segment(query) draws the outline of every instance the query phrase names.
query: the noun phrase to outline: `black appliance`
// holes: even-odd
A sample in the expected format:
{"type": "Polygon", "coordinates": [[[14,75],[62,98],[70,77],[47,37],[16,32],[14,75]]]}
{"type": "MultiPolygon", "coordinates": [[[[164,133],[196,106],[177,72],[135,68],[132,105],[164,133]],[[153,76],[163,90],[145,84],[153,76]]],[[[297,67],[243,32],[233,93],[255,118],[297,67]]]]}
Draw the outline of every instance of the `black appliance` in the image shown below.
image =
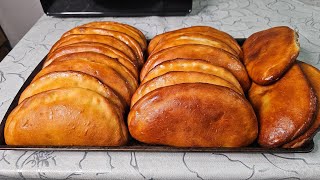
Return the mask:
{"type": "Polygon", "coordinates": [[[182,16],[187,14],[191,12],[192,8],[192,0],[40,0],[44,11],[47,15],[51,16],[66,17],[104,17],[108,16],[121,17],[146,16],[182,16]]]}

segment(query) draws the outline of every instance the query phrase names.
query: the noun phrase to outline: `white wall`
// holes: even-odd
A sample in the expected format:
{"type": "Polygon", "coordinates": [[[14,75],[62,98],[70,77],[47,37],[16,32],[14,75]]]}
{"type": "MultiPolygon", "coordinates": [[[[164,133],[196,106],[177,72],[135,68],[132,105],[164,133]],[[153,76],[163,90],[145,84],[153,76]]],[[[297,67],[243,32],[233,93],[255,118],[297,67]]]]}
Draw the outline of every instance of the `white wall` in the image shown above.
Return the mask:
{"type": "Polygon", "coordinates": [[[40,0],[0,0],[0,24],[1,26],[8,38],[12,47],[21,39],[24,35],[44,13],[43,12],[40,2],[40,0]]]}

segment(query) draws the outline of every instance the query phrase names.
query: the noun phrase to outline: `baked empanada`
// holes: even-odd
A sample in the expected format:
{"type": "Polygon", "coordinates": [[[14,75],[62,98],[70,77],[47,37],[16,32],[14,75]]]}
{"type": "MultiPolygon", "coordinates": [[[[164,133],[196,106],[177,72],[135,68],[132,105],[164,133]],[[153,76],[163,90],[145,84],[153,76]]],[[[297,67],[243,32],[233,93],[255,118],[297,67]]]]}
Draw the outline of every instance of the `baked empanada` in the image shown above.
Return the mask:
{"type": "Polygon", "coordinates": [[[133,61],[135,61],[136,57],[131,48],[123,42],[114,37],[105,35],[87,34],[83,35],[79,34],[80,35],[70,35],[62,38],[55,43],[51,49],[48,54],[49,55],[57,49],[57,48],[81,42],[93,42],[105,44],[113,47],[121,51],[129,57],[133,61]]]}
{"type": "Polygon", "coordinates": [[[143,52],[138,42],[133,38],[124,33],[116,31],[103,29],[98,28],[84,27],[76,27],[64,33],[62,37],[65,37],[70,35],[79,34],[91,34],[106,35],[114,37],[128,45],[133,51],[135,53],[136,57],[139,61],[139,65],[143,65],[144,61],[144,57],[143,52]]]}
{"type": "Polygon", "coordinates": [[[81,88],[64,88],[43,92],[26,99],[13,110],[6,121],[4,132],[5,140],[7,145],[38,145],[61,146],[118,146],[126,144],[128,140],[128,133],[121,114],[105,97],[93,91],[81,88]]]}
{"type": "Polygon", "coordinates": [[[169,72],[153,79],[139,86],[137,90],[134,94],[131,101],[131,106],[132,106],[140,99],[146,94],[154,90],[159,88],[177,84],[190,83],[204,83],[213,84],[215,85],[227,87],[231,89],[240,94],[244,95],[243,91],[239,90],[231,83],[222,78],[217,76],[204,73],[196,72],[192,72],[188,71],[190,72],[169,72]]]}
{"type": "Polygon", "coordinates": [[[146,39],[144,35],[141,31],[134,27],[126,24],[124,24],[117,22],[103,21],[99,21],[101,22],[93,22],[82,25],[82,27],[88,27],[99,28],[103,29],[112,30],[124,33],[130,36],[136,40],[140,45],[143,51],[145,51],[147,47],[147,43],[146,39]]]}
{"type": "Polygon", "coordinates": [[[179,35],[186,33],[190,33],[190,32],[203,34],[215,37],[216,38],[230,46],[239,56],[242,56],[242,51],[240,47],[234,38],[228,34],[224,32],[208,26],[191,26],[193,27],[189,27],[163,33],[156,36],[151,40],[148,46],[148,53],[151,54],[155,47],[161,42],[169,38],[174,36],[179,35]]]}
{"type": "Polygon", "coordinates": [[[73,59],[73,60],[64,61],[51,63],[50,65],[40,71],[35,77],[32,82],[47,74],[52,72],[67,71],[77,71],[85,73],[90,75],[98,79],[106,85],[116,92],[119,97],[124,99],[128,106],[129,104],[130,106],[131,97],[134,92],[135,91],[132,91],[129,85],[124,78],[120,76],[115,70],[104,64],[90,61],[84,60],[73,59]]]}
{"type": "Polygon", "coordinates": [[[29,85],[22,93],[19,99],[19,104],[24,100],[36,94],[50,90],[57,89],[61,88],[76,87],[87,89],[94,91],[108,99],[108,100],[114,104],[123,112],[125,108],[125,102],[120,99],[114,92],[110,87],[106,86],[100,81],[92,76],[88,75],[84,73],[73,71],[65,71],[63,72],[53,72],[45,75],[36,80],[29,85]]]}
{"type": "Polygon", "coordinates": [[[316,97],[308,81],[300,68],[297,64],[294,64],[280,80],[271,85],[263,86],[254,83],[253,82],[248,94],[251,102],[257,114],[259,125],[259,132],[258,143],[263,147],[269,148],[282,146],[282,145],[291,141],[305,132],[313,122],[313,118],[316,108],[316,97]]]}
{"type": "Polygon", "coordinates": [[[172,47],[187,44],[197,44],[211,46],[217,48],[219,48],[230,53],[234,55],[238,58],[237,53],[229,46],[220,40],[211,36],[206,35],[197,33],[187,33],[180,35],[171,37],[163,41],[159,42],[150,55],[151,56],[155,53],[156,53],[162,50],[172,47]]]}
{"type": "Polygon", "coordinates": [[[288,27],[284,26],[279,26],[255,33],[246,39],[243,45],[243,52],[244,56],[243,61],[250,77],[256,84],[263,85],[267,85],[272,83],[279,79],[292,65],[295,61],[299,53],[299,45],[297,40],[298,36],[296,32],[288,27]]]}
{"type": "Polygon", "coordinates": [[[202,83],[192,83],[190,84],[178,84],[157,89],[147,94],[136,103],[131,110],[128,117],[128,124],[129,130],[132,136],[139,141],[150,144],[154,144],[167,145],[181,147],[240,147],[249,145],[256,139],[258,131],[258,126],[255,114],[249,102],[240,94],[226,87],[202,83]]]}
{"type": "Polygon", "coordinates": [[[300,67],[305,75],[309,81],[314,91],[317,98],[317,109],[314,117],[314,121],[313,123],[308,130],[298,137],[292,141],[282,146],[285,148],[297,148],[302,146],[314,137],[314,136],[317,132],[320,126],[320,100],[319,102],[320,94],[320,71],[314,67],[308,64],[301,62],[299,62],[300,67]]]}
{"type": "Polygon", "coordinates": [[[211,47],[211,46],[191,44],[186,45],[182,45],[166,49],[154,54],[149,57],[141,71],[140,76],[140,80],[142,81],[147,73],[153,68],[162,62],[179,58],[192,59],[198,59],[207,61],[214,65],[219,66],[225,68],[231,72],[238,80],[242,87],[245,92],[250,88],[251,82],[244,66],[236,57],[229,53],[218,48],[211,47]]]}

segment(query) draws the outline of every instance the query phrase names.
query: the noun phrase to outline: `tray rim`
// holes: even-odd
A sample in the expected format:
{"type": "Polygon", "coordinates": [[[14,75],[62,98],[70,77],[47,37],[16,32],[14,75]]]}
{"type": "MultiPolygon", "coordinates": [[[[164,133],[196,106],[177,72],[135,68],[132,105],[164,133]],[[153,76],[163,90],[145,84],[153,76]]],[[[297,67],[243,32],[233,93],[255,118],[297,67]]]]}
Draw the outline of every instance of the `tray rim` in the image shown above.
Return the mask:
{"type": "Polygon", "coordinates": [[[206,148],[196,147],[198,148],[192,147],[185,148],[165,146],[151,145],[130,145],[114,147],[90,146],[18,146],[4,145],[0,145],[0,150],[17,150],[22,151],[20,150],[35,151],[94,151],[99,152],[103,151],[118,152],[159,152],[182,153],[214,153],[218,152],[229,153],[250,153],[248,154],[255,153],[307,153],[311,152],[314,148],[314,141],[310,141],[308,144],[303,147],[294,149],[290,148],[272,148],[268,149],[260,147],[252,147],[230,148],[206,148]]]}
{"type": "MultiPolygon", "coordinates": [[[[0,150],[19,150],[42,151],[102,151],[125,152],[166,152],[179,153],[183,152],[206,153],[222,152],[225,153],[307,153],[311,152],[314,148],[314,142],[312,138],[305,146],[298,148],[267,148],[250,146],[237,148],[216,147],[214,148],[192,147],[185,148],[183,147],[178,147],[155,145],[149,145],[138,142],[135,140],[130,139],[129,144],[136,141],[136,144],[130,145],[112,147],[96,146],[14,146],[5,144],[4,135],[4,126],[8,116],[15,107],[20,96],[23,90],[30,84],[32,80],[36,75],[42,68],[44,61],[47,56],[45,56],[38,64],[23,84],[14,98],[12,102],[6,112],[0,124],[0,150]]],[[[240,45],[244,42],[245,38],[235,38],[240,45]]]]}

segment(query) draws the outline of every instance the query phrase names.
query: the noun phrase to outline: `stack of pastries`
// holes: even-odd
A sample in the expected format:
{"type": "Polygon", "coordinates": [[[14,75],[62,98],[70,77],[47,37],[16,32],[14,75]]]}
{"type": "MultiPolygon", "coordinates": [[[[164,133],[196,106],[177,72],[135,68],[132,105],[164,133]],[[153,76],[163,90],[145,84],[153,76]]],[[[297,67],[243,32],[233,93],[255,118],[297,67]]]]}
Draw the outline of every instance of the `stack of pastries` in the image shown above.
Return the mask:
{"type": "Polygon", "coordinates": [[[64,34],[54,45],[45,60],[43,69],[37,74],[31,83],[24,91],[20,97],[18,106],[13,110],[7,119],[4,132],[6,144],[11,145],[68,145],[91,146],[117,146],[126,144],[128,140],[128,131],[124,117],[130,104],[131,98],[138,86],[139,70],[144,62],[144,56],[147,46],[145,37],[139,30],[129,25],[113,22],[92,22],[72,29],[64,34]]]}
{"type": "Polygon", "coordinates": [[[253,81],[252,85],[248,93],[248,97],[252,104],[256,112],[259,122],[259,131],[258,142],[262,147],[271,148],[275,147],[294,148],[300,147],[313,138],[320,126],[319,100],[320,94],[320,71],[308,64],[296,61],[300,49],[298,41],[298,36],[296,32],[288,27],[280,26],[261,31],[253,34],[244,42],[243,49],[243,61],[250,77],[253,81]]]}
{"type": "Polygon", "coordinates": [[[245,98],[245,94],[252,85],[242,61],[243,55],[241,48],[234,39],[226,33],[210,27],[202,26],[195,26],[169,32],[155,36],[150,42],[148,49],[148,58],[140,73],[141,84],[133,95],[131,102],[131,110],[128,117],[128,127],[132,137],[143,143],[175,146],[180,147],[241,147],[249,145],[255,140],[258,134],[258,125],[255,113],[249,101],[245,98]]]}

